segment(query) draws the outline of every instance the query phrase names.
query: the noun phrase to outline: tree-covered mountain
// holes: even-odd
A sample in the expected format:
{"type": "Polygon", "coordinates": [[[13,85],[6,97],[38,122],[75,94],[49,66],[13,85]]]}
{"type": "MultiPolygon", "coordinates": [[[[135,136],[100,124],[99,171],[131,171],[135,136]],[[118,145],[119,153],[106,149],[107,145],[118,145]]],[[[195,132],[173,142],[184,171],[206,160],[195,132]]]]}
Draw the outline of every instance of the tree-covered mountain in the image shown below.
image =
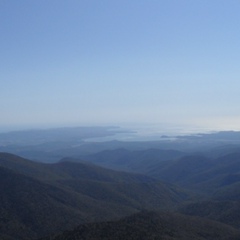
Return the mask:
{"type": "Polygon", "coordinates": [[[171,185],[165,184],[146,176],[142,175],[118,172],[91,165],[80,163],[64,162],[53,164],[41,164],[30,161],[11,154],[4,153],[0,153],[1,202],[0,206],[1,216],[0,220],[1,234],[15,239],[30,239],[71,228],[85,222],[99,221],[122,217],[144,209],[155,210],[172,208],[185,199],[189,194],[171,185]]]}
{"type": "Polygon", "coordinates": [[[223,224],[197,217],[192,217],[174,213],[142,212],[117,221],[85,224],[80,226],[71,231],[67,231],[59,235],[43,239],[41,240],[108,240],[112,239],[121,240],[195,240],[236,240],[240,239],[240,231],[223,224]]]}
{"type": "Polygon", "coordinates": [[[14,239],[31,239],[40,235],[44,235],[61,230],[63,226],[67,229],[78,223],[80,224],[84,218],[92,216],[96,213],[102,212],[101,205],[100,207],[94,199],[84,197],[77,194],[37,180],[8,169],[0,167],[0,193],[1,197],[0,206],[0,210],[1,214],[0,223],[1,234],[4,234],[10,236],[14,239]],[[84,209],[88,201],[88,210],[84,209]]]}
{"type": "MultiPolygon", "coordinates": [[[[186,153],[172,150],[161,150],[153,149],[138,151],[131,151],[124,149],[120,149],[114,150],[105,151],[84,157],[86,161],[113,169],[123,170],[129,172],[136,172],[141,173],[162,181],[174,184],[193,191],[210,195],[216,199],[229,200],[235,200],[239,199],[240,194],[238,186],[240,183],[240,156],[239,152],[234,152],[215,158],[207,156],[203,153],[198,153],[186,155],[186,153]]],[[[69,159],[73,161],[83,161],[80,159],[69,159]]]]}
{"type": "MultiPolygon", "coordinates": [[[[90,239],[99,239],[99,234],[106,239],[119,239],[123,236],[138,240],[140,235],[150,239],[228,239],[232,236],[239,236],[240,220],[240,157],[238,145],[234,145],[238,140],[226,140],[232,143],[227,145],[221,138],[218,142],[224,143],[222,148],[215,145],[216,141],[215,136],[224,136],[224,134],[216,135],[179,138],[173,145],[170,141],[141,143],[131,142],[127,143],[119,142],[92,143],[82,142],[77,147],[68,144],[64,146],[53,141],[49,146],[47,142],[33,146],[33,152],[39,157],[47,153],[50,157],[59,158],[64,157],[61,161],[50,164],[32,161],[9,153],[0,153],[0,192],[1,196],[0,207],[0,239],[11,240],[33,239],[53,235],[60,239],[76,239],[90,239]],[[194,141],[193,146],[188,148],[194,149],[199,141],[207,138],[211,143],[207,149],[207,142],[200,144],[199,151],[182,151],[189,142],[194,141]],[[152,211],[170,211],[166,213],[150,213],[146,211],[128,218],[122,218],[137,213],[143,210],[152,211]],[[59,236],[58,233],[75,228],[73,232],[66,232],[59,236]],[[125,235],[129,230],[133,235],[125,235]],[[151,223],[158,228],[152,228],[151,223]],[[174,146],[178,148],[168,148],[174,146]]],[[[17,150],[22,151],[25,146],[10,146],[17,150]]],[[[230,137],[238,135],[230,133],[230,137]]]]}
{"type": "Polygon", "coordinates": [[[215,159],[202,156],[194,156],[184,157],[180,159],[175,160],[161,163],[161,168],[156,168],[154,172],[147,174],[150,176],[155,177],[162,180],[173,183],[178,185],[192,190],[196,190],[200,192],[209,194],[217,199],[217,198],[227,200],[231,198],[231,200],[237,200],[239,195],[238,187],[237,187],[240,182],[240,153],[231,153],[215,159]]]}
{"type": "MultiPolygon", "coordinates": [[[[145,150],[130,150],[122,148],[121,149],[109,150],[102,151],[98,153],[87,155],[81,158],[86,161],[91,162],[98,165],[112,169],[120,170],[125,171],[131,172],[146,173],[151,170],[156,168],[161,161],[166,161],[176,159],[182,157],[186,155],[186,153],[180,151],[174,150],[149,149],[145,150]]],[[[78,161],[76,158],[72,161],[78,161]]]]}
{"type": "Polygon", "coordinates": [[[224,223],[230,225],[235,228],[240,229],[240,201],[225,201],[209,200],[205,200],[203,201],[197,201],[183,204],[178,210],[179,212],[192,216],[197,216],[206,218],[224,223]]]}

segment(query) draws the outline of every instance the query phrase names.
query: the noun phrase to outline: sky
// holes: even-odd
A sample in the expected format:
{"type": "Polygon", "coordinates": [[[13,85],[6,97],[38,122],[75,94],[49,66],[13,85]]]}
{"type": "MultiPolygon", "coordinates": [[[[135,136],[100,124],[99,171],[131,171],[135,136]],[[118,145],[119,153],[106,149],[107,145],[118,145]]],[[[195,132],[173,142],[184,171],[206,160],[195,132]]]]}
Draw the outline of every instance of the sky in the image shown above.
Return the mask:
{"type": "Polygon", "coordinates": [[[93,0],[0,0],[0,129],[18,128],[22,127],[102,125],[134,126],[149,125],[197,127],[215,130],[240,130],[240,45],[239,41],[240,37],[240,0],[234,0],[93,0]]]}

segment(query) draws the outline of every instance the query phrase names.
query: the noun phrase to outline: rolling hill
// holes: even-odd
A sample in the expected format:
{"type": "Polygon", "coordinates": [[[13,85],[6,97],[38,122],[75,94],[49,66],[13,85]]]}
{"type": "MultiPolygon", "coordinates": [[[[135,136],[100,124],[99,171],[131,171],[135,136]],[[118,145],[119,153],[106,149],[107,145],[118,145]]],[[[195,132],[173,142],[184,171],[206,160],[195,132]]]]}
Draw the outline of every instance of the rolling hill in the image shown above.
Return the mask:
{"type": "Polygon", "coordinates": [[[0,153],[1,200],[0,210],[2,214],[0,220],[1,234],[15,239],[30,239],[71,228],[81,223],[104,220],[116,219],[144,209],[155,210],[172,208],[189,196],[183,191],[171,185],[165,184],[146,176],[142,175],[118,172],[87,164],[80,163],[64,162],[53,164],[41,164],[30,161],[11,154],[4,153],[0,153]]]}
{"type": "Polygon", "coordinates": [[[81,225],[73,230],[65,232],[59,235],[47,238],[41,240],[107,240],[113,239],[120,240],[153,240],[151,239],[160,240],[207,240],[238,240],[240,237],[240,231],[223,224],[201,218],[186,216],[180,214],[168,213],[142,212],[117,221],[94,223],[81,225]]]}
{"type": "MultiPolygon", "coordinates": [[[[107,168],[131,172],[146,173],[157,167],[158,167],[159,162],[171,160],[176,159],[182,157],[186,155],[186,153],[180,151],[174,150],[146,149],[148,150],[129,150],[122,148],[119,149],[102,151],[94,154],[87,155],[82,158],[84,160],[107,168]]],[[[75,157],[74,161],[78,161],[75,157]]]]}
{"type": "MultiPolygon", "coordinates": [[[[240,204],[240,152],[233,152],[213,158],[202,153],[187,155],[181,151],[155,149],[141,150],[114,149],[88,155],[84,161],[82,159],[64,158],[60,162],[49,164],[36,162],[8,153],[0,153],[0,192],[1,196],[0,209],[0,239],[17,240],[38,238],[76,228],[73,232],[66,232],[61,235],[56,235],[56,239],[69,239],[84,239],[95,238],[100,235],[105,237],[105,233],[111,238],[121,239],[121,231],[126,238],[124,231],[134,231],[147,239],[173,239],[226,239],[227,234],[235,240],[239,232],[230,227],[240,228],[240,204]],[[153,228],[146,223],[147,229],[139,229],[139,224],[147,219],[151,223],[156,221],[153,226],[165,226],[164,231],[160,231],[158,227],[149,235],[148,230],[153,228]],[[178,211],[182,214],[170,213],[150,213],[146,211],[160,211],[178,211]],[[122,218],[143,210],[148,210],[128,218],[122,218]],[[108,167],[107,169],[93,164],[97,164],[108,167]],[[90,232],[89,228],[95,230],[90,232]]],[[[137,235],[132,235],[132,239],[142,239],[137,235]]]]}
{"type": "Polygon", "coordinates": [[[240,201],[224,201],[208,200],[204,200],[206,201],[190,202],[192,203],[185,204],[179,208],[179,212],[192,216],[197,216],[206,218],[224,223],[232,226],[233,227],[240,229],[240,201]]]}

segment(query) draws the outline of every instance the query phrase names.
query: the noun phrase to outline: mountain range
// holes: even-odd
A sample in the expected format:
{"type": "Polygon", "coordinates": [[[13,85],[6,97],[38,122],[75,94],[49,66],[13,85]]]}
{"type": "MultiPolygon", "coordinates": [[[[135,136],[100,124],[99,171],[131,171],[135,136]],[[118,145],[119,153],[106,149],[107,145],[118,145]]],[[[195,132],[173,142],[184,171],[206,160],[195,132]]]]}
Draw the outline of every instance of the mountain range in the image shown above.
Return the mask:
{"type": "Polygon", "coordinates": [[[143,175],[113,171],[92,165],[80,163],[64,162],[53,164],[36,163],[11,154],[4,153],[0,153],[1,199],[0,211],[1,213],[1,239],[31,239],[67,229],[86,222],[115,219],[134,213],[143,209],[155,210],[164,209],[168,209],[173,207],[188,197],[188,193],[173,186],[162,183],[155,179],[143,175]]]}
{"type": "MultiPolygon", "coordinates": [[[[238,144],[238,133],[233,132],[204,135],[179,137],[173,144],[170,139],[162,142],[121,142],[117,141],[97,143],[87,143],[82,139],[80,145],[72,146],[69,140],[60,143],[56,142],[57,131],[53,133],[54,139],[32,145],[9,145],[0,147],[28,155],[32,154],[38,158],[28,158],[7,152],[0,152],[0,239],[7,240],[20,240],[41,239],[48,240],[79,239],[83,240],[104,239],[198,239],[240,239],[240,148],[238,144]],[[39,161],[43,155],[43,161],[39,161]]],[[[99,135],[108,133],[101,130],[99,135]]]]}

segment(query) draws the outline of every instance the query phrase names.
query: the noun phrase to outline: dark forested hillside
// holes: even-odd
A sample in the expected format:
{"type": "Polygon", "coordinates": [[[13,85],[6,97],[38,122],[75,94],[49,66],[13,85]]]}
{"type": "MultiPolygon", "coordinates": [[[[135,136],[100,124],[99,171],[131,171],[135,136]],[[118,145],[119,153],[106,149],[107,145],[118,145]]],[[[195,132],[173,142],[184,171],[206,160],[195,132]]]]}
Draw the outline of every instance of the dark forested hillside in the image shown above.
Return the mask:
{"type": "Polygon", "coordinates": [[[2,153],[0,156],[1,199],[0,206],[1,216],[0,221],[1,233],[14,239],[30,239],[71,228],[81,223],[92,221],[96,221],[119,218],[144,209],[148,209],[155,210],[172,208],[189,196],[183,191],[170,185],[165,184],[146,176],[127,173],[122,173],[94,166],[81,163],[63,162],[56,164],[40,164],[29,161],[10,154],[2,153]]]}
{"type": "MultiPolygon", "coordinates": [[[[83,159],[101,166],[113,169],[134,172],[146,173],[159,166],[159,162],[171,160],[182,157],[187,154],[181,151],[173,150],[168,150],[152,149],[133,151],[121,148],[122,149],[108,150],[102,151],[98,153],[84,156],[83,159]]],[[[76,158],[72,160],[78,161],[76,158]]]]}
{"type": "Polygon", "coordinates": [[[240,201],[222,201],[210,200],[207,200],[203,201],[196,201],[191,203],[185,204],[178,209],[181,213],[193,216],[198,216],[210,219],[224,223],[240,229],[240,201]]]}
{"type": "Polygon", "coordinates": [[[162,167],[157,169],[157,167],[154,172],[152,172],[147,175],[154,176],[159,179],[179,185],[183,187],[213,195],[215,195],[215,198],[221,198],[227,200],[227,196],[232,196],[232,200],[237,199],[239,195],[239,191],[235,191],[239,188],[237,186],[240,181],[240,153],[231,153],[215,159],[208,158],[201,156],[194,156],[184,157],[178,160],[170,161],[162,163],[162,167]]]}
{"type": "Polygon", "coordinates": [[[143,212],[118,221],[95,223],[82,225],[71,231],[64,232],[63,234],[57,236],[43,239],[41,240],[108,240],[112,239],[121,240],[198,240],[236,240],[240,239],[240,231],[223,224],[201,218],[186,216],[180,214],[164,213],[143,212]]]}
{"type": "Polygon", "coordinates": [[[64,227],[66,229],[77,223],[81,223],[87,213],[89,217],[94,212],[101,212],[100,206],[99,206],[90,199],[84,199],[80,196],[76,194],[39,181],[7,169],[0,167],[0,196],[1,194],[0,208],[1,216],[0,221],[1,233],[12,237],[15,239],[31,239],[40,235],[44,235],[59,231],[64,227]],[[89,211],[84,210],[84,206],[88,200],[89,211]],[[90,211],[90,205],[92,209],[90,211]]]}

